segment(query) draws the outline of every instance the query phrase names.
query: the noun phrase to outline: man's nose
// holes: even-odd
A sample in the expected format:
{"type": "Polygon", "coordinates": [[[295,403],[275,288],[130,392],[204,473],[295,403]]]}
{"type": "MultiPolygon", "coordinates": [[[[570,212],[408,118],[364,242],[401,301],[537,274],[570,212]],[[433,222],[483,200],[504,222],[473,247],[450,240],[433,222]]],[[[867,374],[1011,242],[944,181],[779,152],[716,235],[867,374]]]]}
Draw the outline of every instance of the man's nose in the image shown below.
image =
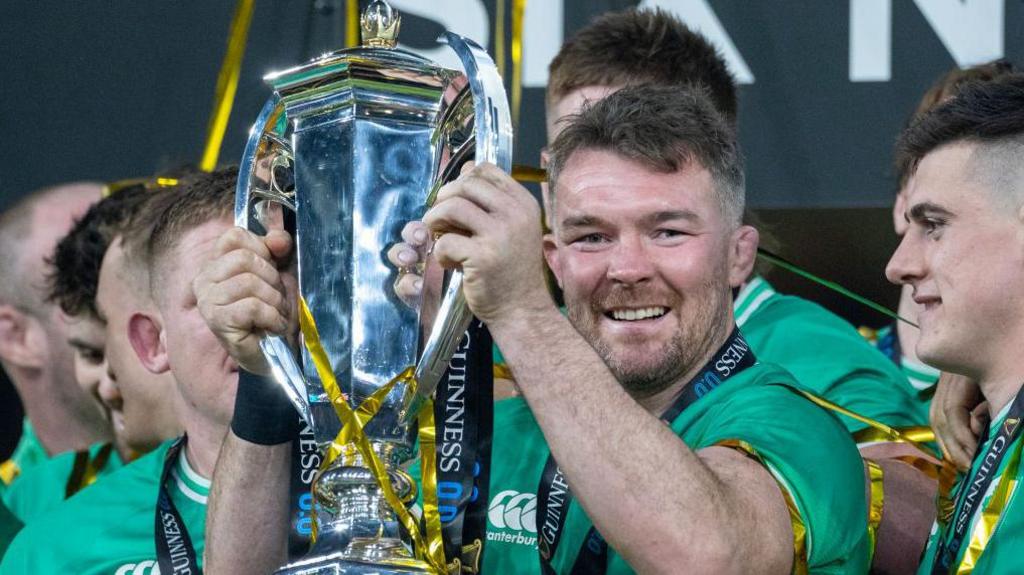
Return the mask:
{"type": "Polygon", "coordinates": [[[607,274],[609,279],[624,284],[635,284],[647,281],[654,275],[654,267],[650,259],[643,238],[637,237],[620,238],[618,244],[612,249],[607,274]]]}
{"type": "Polygon", "coordinates": [[[922,247],[912,228],[905,233],[888,263],[885,270],[886,277],[891,282],[898,285],[905,284],[910,284],[924,275],[924,260],[921,253],[922,247]]]}
{"type": "Polygon", "coordinates": [[[98,391],[100,398],[107,407],[111,409],[120,409],[122,401],[121,394],[116,382],[116,378],[108,362],[103,370],[98,391]]]}

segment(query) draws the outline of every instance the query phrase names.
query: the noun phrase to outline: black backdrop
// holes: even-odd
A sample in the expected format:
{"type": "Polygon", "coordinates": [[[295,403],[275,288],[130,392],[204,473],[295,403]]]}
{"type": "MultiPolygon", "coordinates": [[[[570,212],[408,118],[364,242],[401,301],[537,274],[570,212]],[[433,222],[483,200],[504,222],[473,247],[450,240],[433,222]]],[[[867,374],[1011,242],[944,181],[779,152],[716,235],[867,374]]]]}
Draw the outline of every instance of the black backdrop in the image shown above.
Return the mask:
{"type": "MultiPolygon", "coordinates": [[[[740,91],[740,136],[748,157],[749,198],[783,240],[789,257],[892,306],[896,292],[883,281],[881,270],[894,244],[886,208],[895,189],[889,171],[891,143],[923,90],[945,70],[1003,56],[1017,61],[1024,52],[1024,1],[1014,0],[664,0],[646,3],[675,11],[722,46],[744,81],[740,91]]],[[[198,160],[235,1],[140,2],[125,0],[66,2],[7,0],[0,4],[0,134],[0,208],[30,189],[75,179],[111,180],[144,175],[198,160]]],[[[237,163],[248,128],[269,92],[260,77],[343,45],[345,0],[257,0],[236,102],[220,160],[237,163]]],[[[546,63],[563,38],[605,10],[638,5],[627,0],[527,0],[522,120],[516,135],[516,162],[534,163],[543,140],[543,89],[546,63]]],[[[496,23],[503,21],[507,48],[511,0],[392,0],[405,15],[401,40],[411,50],[430,50],[445,26],[485,42],[494,51],[496,23]],[[495,13],[499,4],[506,8],[502,19],[495,13]]],[[[813,297],[857,322],[880,324],[883,318],[793,277],[776,274],[774,281],[790,291],[813,297]]],[[[17,434],[18,406],[0,385],[0,450],[17,434]]]]}

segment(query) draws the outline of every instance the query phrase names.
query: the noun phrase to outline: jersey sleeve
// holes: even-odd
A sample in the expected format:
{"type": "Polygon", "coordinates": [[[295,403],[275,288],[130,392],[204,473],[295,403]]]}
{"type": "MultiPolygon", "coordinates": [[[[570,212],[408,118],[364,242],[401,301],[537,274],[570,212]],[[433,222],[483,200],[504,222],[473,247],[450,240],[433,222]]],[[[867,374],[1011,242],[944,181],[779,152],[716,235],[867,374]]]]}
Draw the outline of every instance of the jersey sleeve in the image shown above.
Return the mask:
{"type": "MultiPolygon", "coordinates": [[[[856,448],[846,431],[833,416],[799,396],[794,390],[782,385],[760,385],[749,387],[735,394],[716,408],[712,424],[702,435],[697,449],[717,445],[740,447],[761,462],[773,476],[790,506],[795,531],[802,525],[807,565],[811,573],[864,573],[868,567],[867,514],[863,465],[856,448]]],[[[796,546],[801,533],[795,532],[796,546]]]]}

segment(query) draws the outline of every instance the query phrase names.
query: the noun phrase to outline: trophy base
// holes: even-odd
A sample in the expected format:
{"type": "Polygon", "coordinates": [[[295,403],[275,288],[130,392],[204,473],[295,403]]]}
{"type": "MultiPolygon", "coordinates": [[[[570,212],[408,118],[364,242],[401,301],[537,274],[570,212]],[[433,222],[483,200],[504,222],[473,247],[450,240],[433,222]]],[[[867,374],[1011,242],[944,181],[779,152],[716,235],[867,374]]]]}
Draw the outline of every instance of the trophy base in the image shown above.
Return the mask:
{"type": "Polygon", "coordinates": [[[380,540],[372,541],[353,540],[349,546],[343,551],[308,557],[285,566],[274,573],[277,575],[439,575],[429,564],[408,556],[400,542],[396,547],[380,540]]]}

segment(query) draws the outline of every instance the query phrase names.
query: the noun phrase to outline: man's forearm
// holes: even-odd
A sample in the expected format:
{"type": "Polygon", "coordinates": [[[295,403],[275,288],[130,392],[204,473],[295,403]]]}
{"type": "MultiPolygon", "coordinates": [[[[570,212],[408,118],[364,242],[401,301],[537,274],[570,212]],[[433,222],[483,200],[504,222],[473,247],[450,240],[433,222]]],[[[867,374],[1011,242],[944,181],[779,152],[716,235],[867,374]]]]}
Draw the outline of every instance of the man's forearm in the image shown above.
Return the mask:
{"type": "Polygon", "coordinates": [[[205,571],[220,575],[262,573],[272,572],[286,562],[290,519],[288,486],[292,446],[290,442],[269,446],[250,443],[229,432],[220,453],[212,486],[207,513],[205,557],[205,571]]]}
{"type": "Polygon", "coordinates": [[[606,540],[640,572],[659,572],[685,563],[714,569],[715,561],[732,562],[742,555],[740,534],[759,527],[749,514],[734,509],[733,491],[723,484],[707,464],[664,424],[627,394],[601,359],[553,306],[550,311],[490,325],[495,338],[516,374],[517,382],[542,430],[556,460],[570,482],[573,493],[606,540]]]}

